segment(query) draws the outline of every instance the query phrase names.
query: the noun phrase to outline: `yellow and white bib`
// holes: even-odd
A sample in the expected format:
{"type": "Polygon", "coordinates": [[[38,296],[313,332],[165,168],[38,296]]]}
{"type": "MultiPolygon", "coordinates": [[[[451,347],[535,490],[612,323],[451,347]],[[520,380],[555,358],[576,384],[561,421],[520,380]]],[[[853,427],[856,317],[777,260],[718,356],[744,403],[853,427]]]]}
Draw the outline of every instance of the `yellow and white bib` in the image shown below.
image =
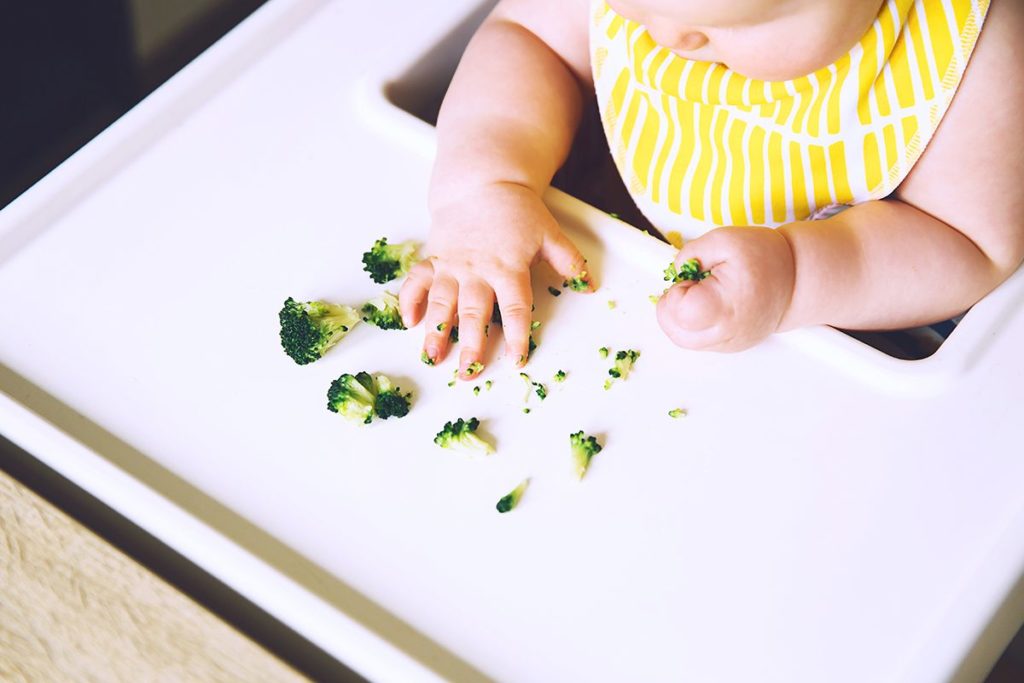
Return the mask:
{"type": "Polygon", "coordinates": [[[852,204],[886,196],[898,187],[924,150],[945,113],[960,82],[989,5],[989,0],[886,0],[868,33],[840,60],[809,75],[788,81],[764,81],[747,78],[720,64],[685,59],[656,44],[643,27],[614,13],[603,0],[594,0],[590,36],[591,61],[603,126],[619,171],[639,208],[660,230],[678,230],[689,239],[720,225],[777,225],[805,218],[829,204],[852,204]]]}

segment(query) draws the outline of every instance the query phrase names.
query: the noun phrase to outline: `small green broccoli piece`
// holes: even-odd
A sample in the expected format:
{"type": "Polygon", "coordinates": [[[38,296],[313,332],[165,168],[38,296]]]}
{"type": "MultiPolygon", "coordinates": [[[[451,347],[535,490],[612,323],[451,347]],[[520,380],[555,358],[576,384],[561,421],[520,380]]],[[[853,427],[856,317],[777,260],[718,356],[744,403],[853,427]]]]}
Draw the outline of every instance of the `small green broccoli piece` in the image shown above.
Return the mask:
{"type": "Polygon", "coordinates": [[[362,257],[365,271],[369,273],[372,280],[380,285],[405,275],[411,267],[417,260],[416,256],[417,244],[411,240],[392,245],[387,244],[387,237],[376,240],[369,251],[365,252],[362,257]]]}
{"type": "Polygon", "coordinates": [[[556,288],[552,286],[548,286],[547,289],[550,294],[555,297],[556,297],[560,296],[561,292],[561,291],[556,288]]]}
{"type": "Polygon", "coordinates": [[[298,302],[289,296],[279,313],[281,344],[286,353],[298,364],[303,365],[318,360],[328,350],[342,339],[360,320],[358,313],[351,307],[327,303],[322,301],[298,302]]]}
{"type": "Polygon", "coordinates": [[[684,409],[676,408],[669,411],[668,414],[671,417],[675,419],[687,416],[688,412],[684,409]]]}
{"type": "Polygon", "coordinates": [[[691,258],[678,266],[673,262],[664,270],[664,280],[674,283],[686,280],[689,281],[698,281],[703,279],[710,275],[710,270],[705,271],[701,269],[700,262],[695,258],[691,258]]]}
{"type": "Polygon", "coordinates": [[[379,374],[374,377],[376,388],[376,395],[374,403],[374,414],[381,419],[387,419],[391,417],[401,418],[408,414],[410,407],[411,392],[402,395],[400,387],[394,386],[389,378],[384,375],[379,374]]]}
{"type": "Polygon", "coordinates": [[[479,420],[474,417],[467,421],[459,417],[455,422],[447,421],[443,428],[434,438],[434,443],[443,448],[490,454],[494,452],[494,447],[475,433],[479,425],[479,420]]]}
{"type": "Polygon", "coordinates": [[[435,360],[428,355],[426,351],[421,352],[421,361],[425,364],[429,366],[435,366],[435,360]]]}
{"type": "Polygon", "coordinates": [[[607,358],[609,354],[610,350],[606,347],[603,347],[599,348],[598,352],[601,358],[607,358]]]}
{"type": "Polygon", "coordinates": [[[530,414],[531,410],[529,407],[524,407],[521,411],[525,414],[530,414]]]}
{"type": "Polygon", "coordinates": [[[586,472],[593,457],[603,449],[594,436],[585,436],[583,430],[569,435],[574,468],[576,474],[578,479],[582,479],[586,472]]]}
{"type": "Polygon", "coordinates": [[[478,396],[479,395],[481,391],[481,387],[479,385],[475,385],[472,390],[474,394],[478,396]]]}
{"type": "Polygon", "coordinates": [[[365,372],[360,372],[355,375],[345,373],[333,381],[328,391],[328,409],[354,421],[370,424],[374,415],[382,419],[393,417],[403,417],[409,413],[411,393],[402,394],[400,388],[394,385],[389,378],[381,374],[373,376],[365,372]]]}
{"type": "Polygon", "coordinates": [[[633,350],[624,350],[616,353],[613,367],[608,370],[608,374],[613,378],[618,379],[626,379],[632,369],[635,362],[640,356],[640,352],[633,350]]]}
{"type": "Polygon", "coordinates": [[[492,389],[493,384],[492,380],[486,380],[484,384],[485,387],[488,391],[492,389]]]}
{"type": "Polygon", "coordinates": [[[459,341],[459,330],[458,326],[452,326],[450,330],[449,337],[450,343],[454,344],[459,341]]]}
{"type": "Polygon", "coordinates": [[[505,513],[515,508],[519,503],[529,483],[528,477],[520,483],[509,493],[501,498],[497,503],[496,508],[499,513],[505,513]]]}
{"type": "Polygon", "coordinates": [[[554,381],[560,383],[565,381],[567,374],[563,370],[559,369],[556,373],[554,377],[554,381]]]}
{"type": "Polygon", "coordinates": [[[446,329],[447,329],[447,323],[443,322],[440,322],[436,327],[437,331],[442,332],[446,329]]]}
{"type": "Polygon", "coordinates": [[[354,421],[368,423],[372,421],[375,399],[375,385],[372,376],[365,372],[360,372],[355,375],[347,374],[342,375],[332,382],[327,394],[328,402],[328,409],[354,421]]]}
{"type": "Polygon", "coordinates": [[[614,300],[608,300],[607,303],[609,310],[613,310],[615,309],[617,304],[614,300]]]}
{"type": "Polygon", "coordinates": [[[548,394],[547,388],[544,384],[535,382],[533,384],[535,392],[540,399],[545,400],[548,394]]]}
{"type": "Polygon", "coordinates": [[[587,271],[580,271],[580,274],[563,282],[563,287],[567,287],[577,292],[587,291],[590,287],[590,283],[587,271]]]}
{"type": "Polygon", "coordinates": [[[528,347],[528,351],[527,358],[531,357],[533,353],[536,349],[538,345],[532,333],[529,338],[528,347]]]}
{"type": "Polygon", "coordinates": [[[381,295],[369,301],[362,307],[363,321],[371,323],[383,330],[406,330],[402,321],[399,306],[398,298],[390,292],[385,291],[381,295]]]}
{"type": "Polygon", "coordinates": [[[533,321],[532,320],[530,330],[535,330],[540,328],[542,324],[540,321],[533,321]]]}
{"type": "Polygon", "coordinates": [[[472,376],[480,374],[483,370],[485,366],[479,362],[472,362],[466,369],[465,374],[468,376],[472,376]]]}

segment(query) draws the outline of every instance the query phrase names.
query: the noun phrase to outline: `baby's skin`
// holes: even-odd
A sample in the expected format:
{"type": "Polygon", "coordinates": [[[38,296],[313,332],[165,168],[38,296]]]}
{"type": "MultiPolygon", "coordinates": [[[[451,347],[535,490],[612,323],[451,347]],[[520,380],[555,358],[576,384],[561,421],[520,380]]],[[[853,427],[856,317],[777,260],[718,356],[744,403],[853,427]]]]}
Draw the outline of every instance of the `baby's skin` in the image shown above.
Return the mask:
{"type": "MultiPolygon", "coordinates": [[[[896,191],[886,199],[864,202],[825,220],[791,222],[775,229],[759,226],[724,226],[684,244],[675,262],[696,258],[712,275],[699,282],[680,282],[657,303],[658,323],[673,342],[687,349],[736,351],[752,347],[774,332],[824,323],[847,329],[895,329],[927,324],[962,313],[1012,274],[1024,259],[1024,61],[1024,2],[993,0],[958,93],[923,155],[896,191]]],[[[539,197],[567,156],[584,104],[593,93],[588,44],[589,0],[502,0],[474,36],[459,66],[439,115],[437,154],[429,194],[431,222],[425,260],[414,268],[399,294],[405,325],[425,324],[424,354],[438,362],[448,354],[448,326],[459,323],[460,378],[483,356],[493,302],[501,309],[506,355],[521,366],[527,358],[531,318],[530,266],[543,260],[566,280],[586,270],[584,258],[564,234],[539,197]]],[[[655,41],[686,58],[722,63],[742,75],[767,80],[794,79],[834,62],[865,34],[880,9],[881,0],[611,0],[612,10],[644,25],[655,41]]]]}

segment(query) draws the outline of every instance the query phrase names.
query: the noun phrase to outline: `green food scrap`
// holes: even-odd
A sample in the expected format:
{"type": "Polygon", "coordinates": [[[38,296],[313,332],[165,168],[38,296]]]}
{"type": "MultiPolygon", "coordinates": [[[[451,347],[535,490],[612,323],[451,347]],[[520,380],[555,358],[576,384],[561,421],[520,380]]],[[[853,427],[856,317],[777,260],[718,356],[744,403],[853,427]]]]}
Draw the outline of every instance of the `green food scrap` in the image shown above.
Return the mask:
{"type": "Polygon", "coordinates": [[[398,298],[390,292],[385,291],[380,296],[370,300],[361,308],[363,321],[370,323],[384,330],[402,330],[406,329],[401,319],[398,298]]]}
{"type": "Polygon", "coordinates": [[[384,375],[371,376],[368,372],[360,372],[355,375],[345,373],[333,381],[327,393],[328,409],[356,422],[367,423],[371,422],[374,415],[381,419],[392,417],[403,417],[409,412],[411,393],[402,394],[400,388],[396,386],[384,375]]]}
{"type": "Polygon", "coordinates": [[[590,283],[587,271],[583,271],[578,275],[573,277],[563,283],[563,287],[567,287],[577,292],[587,291],[590,287],[590,283]]]}
{"type": "Polygon", "coordinates": [[[478,396],[480,394],[481,388],[478,384],[477,386],[474,386],[472,390],[474,394],[478,396]]]}
{"type": "Polygon", "coordinates": [[[539,321],[533,321],[532,320],[530,330],[535,330],[541,327],[541,322],[539,321]]]}
{"type": "Polygon", "coordinates": [[[484,384],[486,390],[490,391],[494,383],[490,380],[486,380],[484,384]]]}
{"type": "Polygon", "coordinates": [[[608,370],[608,373],[612,378],[626,380],[636,361],[640,356],[640,352],[633,350],[624,350],[616,353],[613,367],[608,370]]]}
{"type": "Polygon", "coordinates": [[[468,376],[473,376],[478,374],[482,372],[485,366],[479,362],[472,362],[466,369],[465,374],[468,376]]]}
{"type": "Polygon", "coordinates": [[[495,450],[493,446],[476,434],[479,423],[478,418],[474,417],[467,420],[460,418],[453,422],[446,422],[443,428],[434,438],[434,442],[442,448],[490,454],[495,450]]]}
{"type": "Polygon", "coordinates": [[[673,261],[664,271],[664,279],[669,282],[676,283],[683,281],[698,281],[703,279],[710,275],[710,270],[705,271],[701,269],[700,263],[696,258],[692,258],[677,266],[673,261]]]}
{"type": "Polygon", "coordinates": [[[567,374],[562,370],[558,370],[555,374],[554,381],[560,383],[565,381],[567,374]]]}
{"type": "Polygon", "coordinates": [[[610,352],[609,348],[607,347],[603,347],[599,348],[598,352],[601,358],[607,358],[610,352]]]}
{"type": "Polygon", "coordinates": [[[440,322],[436,327],[437,331],[442,332],[446,329],[447,329],[447,323],[443,322],[440,322]]]}
{"type": "Polygon", "coordinates": [[[501,498],[497,503],[496,508],[499,513],[505,513],[515,508],[519,503],[529,483],[528,477],[519,484],[509,493],[501,498]]]}
{"type": "Polygon", "coordinates": [[[680,408],[676,408],[669,411],[668,415],[674,419],[687,416],[687,410],[680,408]]]}
{"type": "Polygon", "coordinates": [[[416,252],[418,245],[412,241],[406,241],[393,245],[389,245],[386,238],[381,238],[375,242],[369,251],[365,252],[362,256],[365,271],[369,273],[372,280],[379,284],[383,284],[399,277],[404,276],[417,261],[416,252]]]}
{"type": "Polygon", "coordinates": [[[613,310],[615,309],[617,305],[615,301],[613,300],[608,300],[607,303],[609,310],[613,310]]]}
{"type": "Polygon", "coordinates": [[[426,351],[421,352],[421,361],[425,364],[429,366],[435,366],[435,360],[428,355],[426,351]]]}
{"type": "Polygon", "coordinates": [[[279,315],[281,344],[286,354],[298,364],[303,365],[316,361],[343,338],[360,320],[357,311],[351,307],[333,304],[322,301],[298,302],[289,296],[284,303],[279,315]]]}
{"type": "Polygon", "coordinates": [[[552,286],[548,286],[547,289],[548,291],[551,295],[556,297],[560,296],[561,292],[561,291],[552,286]]]}
{"type": "Polygon", "coordinates": [[[571,451],[575,473],[578,479],[582,479],[586,472],[593,457],[603,449],[594,436],[586,436],[582,430],[569,435],[570,441],[571,451]]]}
{"type": "Polygon", "coordinates": [[[459,330],[458,326],[452,326],[450,330],[449,337],[450,343],[457,343],[459,340],[459,330]]]}

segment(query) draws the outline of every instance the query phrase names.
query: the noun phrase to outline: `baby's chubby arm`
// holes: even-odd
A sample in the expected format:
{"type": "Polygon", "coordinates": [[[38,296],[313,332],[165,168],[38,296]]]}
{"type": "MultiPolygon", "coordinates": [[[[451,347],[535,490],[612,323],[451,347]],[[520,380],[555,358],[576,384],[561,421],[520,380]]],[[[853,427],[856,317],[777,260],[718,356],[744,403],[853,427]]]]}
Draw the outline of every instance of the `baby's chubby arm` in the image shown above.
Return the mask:
{"type": "Polygon", "coordinates": [[[703,282],[678,284],[659,302],[659,323],[676,343],[688,348],[739,350],[753,345],[771,333],[812,324],[828,324],[847,329],[892,329],[932,323],[963,312],[1013,273],[1024,259],[1024,135],[1024,85],[1016,73],[1020,59],[1019,35],[1024,32],[1024,5],[1007,0],[997,0],[992,7],[957,95],[925,153],[892,198],[860,204],[824,221],[800,221],[774,229],[746,227],[721,228],[687,244],[678,256],[679,261],[695,257],[713,274],[703,282]]]}
{"type": "Polygon", "coordinates": [[[494,301],[502,315],[507,354],[523,364],[528,354],[532,301],[529,267],[538,260],[545,260],[563,277],[570,278],[584,269],[583,257],[564,235],[540,198],[569,151],[580,117],[585,89],[591,90],[587,36],[588,1],[501,0],[469,43],[442,106],[437,127],[437,153],[429,189],[430,233],[424,250],[428,258],[412,270],[399,295],[404,322],[408,328],[425,320],[424,358],[440,362],[447,354],[449,330],[458,318],[461,377],[476,377],[468,368],[481,360],[494,301]]]}

